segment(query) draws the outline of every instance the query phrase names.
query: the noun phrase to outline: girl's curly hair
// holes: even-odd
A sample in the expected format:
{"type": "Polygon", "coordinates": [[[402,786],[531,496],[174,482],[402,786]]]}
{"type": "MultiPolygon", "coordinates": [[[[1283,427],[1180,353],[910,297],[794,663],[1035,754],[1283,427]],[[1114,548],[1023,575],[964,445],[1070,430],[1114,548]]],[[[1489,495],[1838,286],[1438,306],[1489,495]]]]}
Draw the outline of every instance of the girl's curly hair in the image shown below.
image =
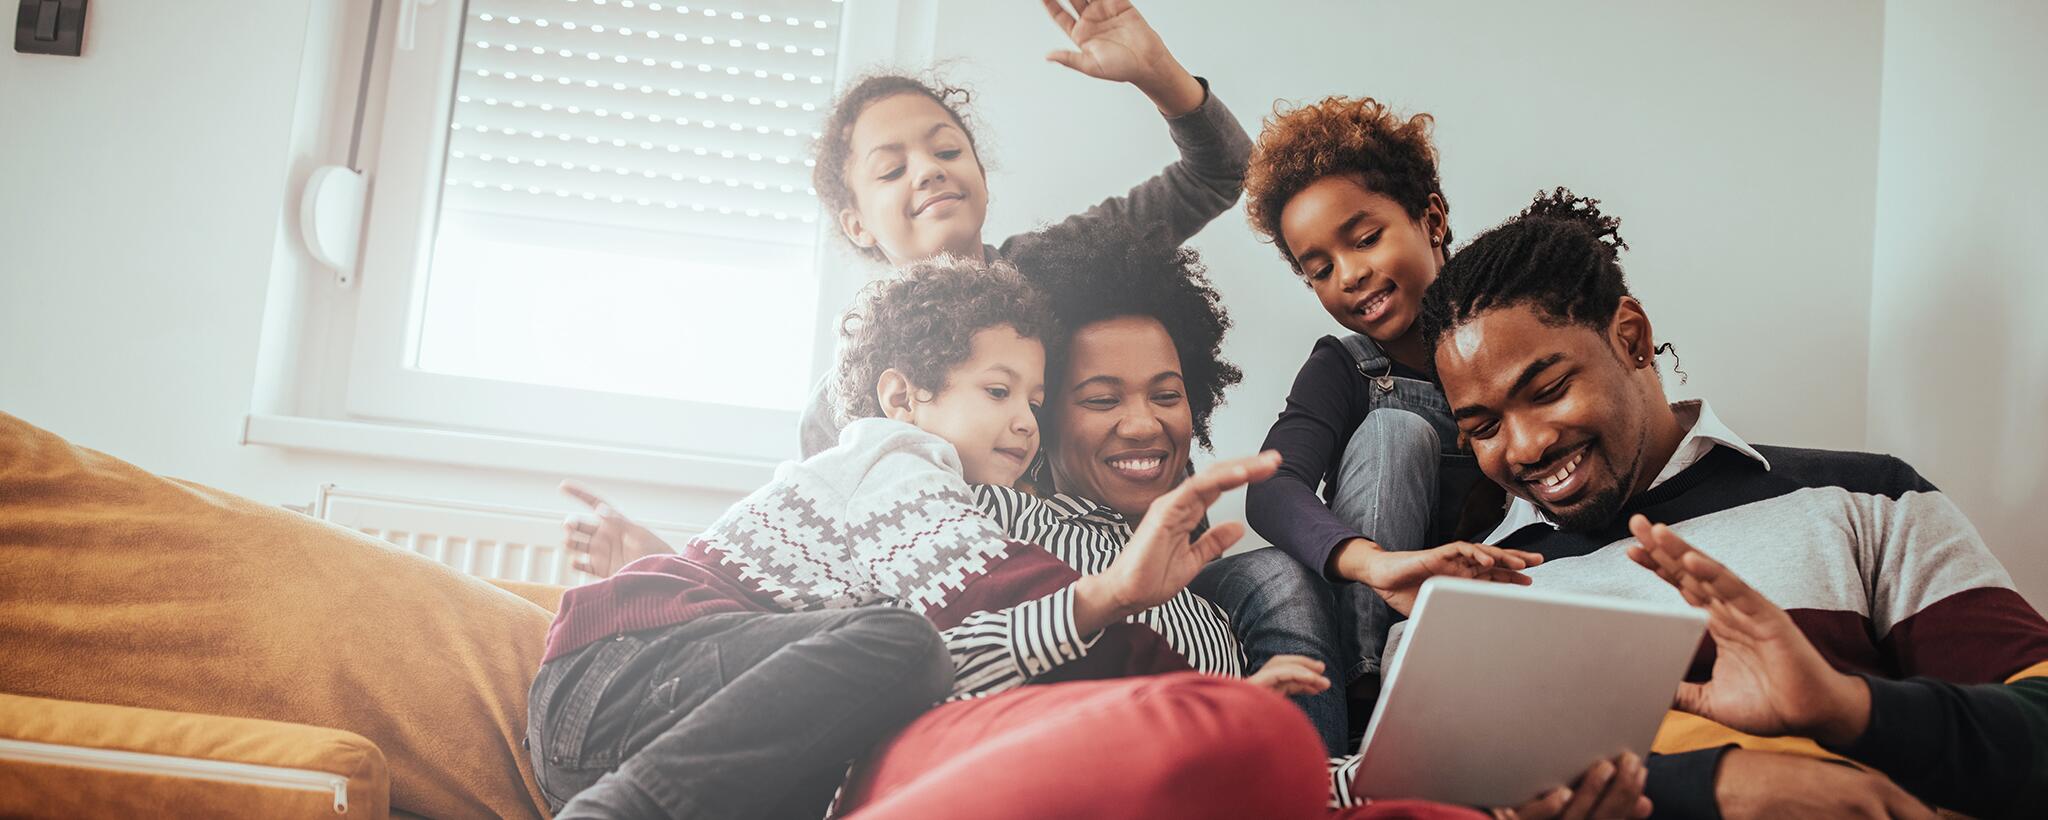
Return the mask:
{"type": "MultiPolygon", "coordinates": [[[[1286,204],[1308,186],[1324,178],[1343,174],[1358,179],[1369,189],[1395,200],[1416,220],[1424,214],[1431,194],[1444,197],[1438,170],[1438,156],[1430,137],[1434,119],[1427,113],[1404,117],[1375,99],[1330,96],[1317,103],[1288,110],[1276,104],[1274,115],[1268,118],[1254,148],[1245,183],[1248,216],[1255,231],[1275,246],[1299,276],[1299,267],[1281,235],[1280,218],[1286,204]]],[[[1448,225],[1442,239],[1446,248],[1452,243],[1448,225]]]]}
{"type": "Polygon", "coordinates": [[[947,255],[909,265],[897,276],[867,285],[858,304],[840,321],[841,349],[831,393],[842,425],[860,418],[883,416],[875,391],[882,372],[893,368],[905,374],[916,388],[936,394],[946,389],[948,372],[971,355],[974,334],[999,325],[1011,327],[1022,337],[1044,341],[1056,336],[1046,298],[1005,262],[986,266],[947,255]]]}
{"type": "MultiPolygon", "coordinates": [[[[1127,227],[1081,221],[1051,228],[1018,241],[1012,257],[1019,271],[1049,296],[1053,318],[1063,333],[1048,349],[1048,381],[1064,371],[1068,346],[1066,335],[1091,323],[1127,316],[1147,316],[1160,321],[1176,346],[1193,420],[1193,433],[1204,448],[1210,447],[1210,417],[1223,402],[1226,389],[1242,380],[1242,371],[1222,357],[1221,342],[1232,323],[1196,252],[1164,240],[1162,231],[1133,232],[1127,227]]],[[[1049,430],[1048,442],[1057,434],[1049,430]]]]}
{"type": "MultiPolygon", "coordinates": [[[[833,102],[819,136],[812,146],[813,186],[827,214],[834,214],[855,206],[855,197],[847,181],[847,167],[850,159],[852,130],[862,113],[877,102],[904,94],[924,96],[947,111],[966,138],[977,159],[982,155],[969,121],[970,91],[965,88],[935,80],[927,80],[899,73],[877,73],[858,79],[833,102]]],[[[857,253],[872,260],[887,262],[879,248],[861,248],[847,238],[848,245],[857,253]]]]}

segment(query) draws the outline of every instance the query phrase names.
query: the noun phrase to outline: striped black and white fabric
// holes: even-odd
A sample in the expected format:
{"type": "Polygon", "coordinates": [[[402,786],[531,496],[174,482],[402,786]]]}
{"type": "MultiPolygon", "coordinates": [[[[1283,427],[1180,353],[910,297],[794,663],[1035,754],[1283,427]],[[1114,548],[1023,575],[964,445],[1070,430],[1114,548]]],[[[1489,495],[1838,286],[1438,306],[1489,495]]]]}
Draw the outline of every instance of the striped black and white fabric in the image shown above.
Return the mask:
{"type": "MultiPolygon", "coordinates": [[[[1063,494],[1042,498],[1012,488],[976,485],[976,500],[982,511],[999,524],[1010,538],[1037,544],[1084,575],[1105,571],[1132,537],[1132,528],[1120,513],[1089,500],[1063,494]]],[[[1184,589],[1165,604],[1128,619],[1160,633],[1197,671],[1243,678],[1248,673],[1244,651],[1223,610],[1184,589]]],[[[1328,760],[1332,809],[1363,803],[1351,793],[1350,784],[1360,759],[1353,755],[1328,760]]]]}
{"type": "MultiPolygon", "coordinates": [[[[1036,544],[1085,576],[1106,571],[1132,536],[1132,528],[1120,513],[1090,500],[1062,494],[1041,498],[1013,488],[976,485],[977,502],[982,511],[997,522],[1009,538],[1036,544]]],[[[1232,630],[1227,616],[1219,607],[1183,589],[1166,603],[1129,618],[1128,622],[1145,626],[1157,632],[1197,671],[1234,677],[1246,675],[1244,650],[1232,630]]]]}

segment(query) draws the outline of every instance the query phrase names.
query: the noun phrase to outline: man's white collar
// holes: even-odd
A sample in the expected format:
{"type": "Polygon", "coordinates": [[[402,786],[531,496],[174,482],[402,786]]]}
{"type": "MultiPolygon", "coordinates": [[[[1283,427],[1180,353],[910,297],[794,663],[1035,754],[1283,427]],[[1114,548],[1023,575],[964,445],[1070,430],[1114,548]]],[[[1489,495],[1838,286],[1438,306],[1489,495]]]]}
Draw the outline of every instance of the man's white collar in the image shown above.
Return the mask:
{"type": "MultiPolygon", "coordinates": [[[[1672,403],[1671,407],[1686,431],[1672,457],[1649,486],[1655,488],[1697,462],[1717,446],[1728,447],[1760,463],[1768,471],[1771,466],[1766,458],[1719,420],[1704,400],[1695,399],[1672,403]]],[[[1513,496],[1502,522],[1483,541],[1493,545],[1521,528],[1540,523],[1556,529],[1559,525],[1528,500],[1513,496]]]]}

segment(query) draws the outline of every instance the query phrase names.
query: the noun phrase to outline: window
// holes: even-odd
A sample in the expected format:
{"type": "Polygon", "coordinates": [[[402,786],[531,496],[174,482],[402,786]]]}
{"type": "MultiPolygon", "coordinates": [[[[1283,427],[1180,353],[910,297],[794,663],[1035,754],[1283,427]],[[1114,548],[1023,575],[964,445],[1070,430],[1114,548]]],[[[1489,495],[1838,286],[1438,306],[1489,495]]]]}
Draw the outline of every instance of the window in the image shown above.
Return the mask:
{"type": "Polygon", "coordinates": [[[385,35],[377,58],[384,90],[370,90],[364,126],[370,201],[352,319],[341,415],[348,419],[740,458],[778,458],[794,454],[798,414],[828,362],[831,323],[859,271],[818,263],[829,231],[810,185],[809,148],[841,76],[874,63],[901,63],[929,46],[930,0],[718,0],[708,5],[620,0],[448,0],[428,6],[405,0],[386,19],[412,14],[410,50],[385,35]]]}

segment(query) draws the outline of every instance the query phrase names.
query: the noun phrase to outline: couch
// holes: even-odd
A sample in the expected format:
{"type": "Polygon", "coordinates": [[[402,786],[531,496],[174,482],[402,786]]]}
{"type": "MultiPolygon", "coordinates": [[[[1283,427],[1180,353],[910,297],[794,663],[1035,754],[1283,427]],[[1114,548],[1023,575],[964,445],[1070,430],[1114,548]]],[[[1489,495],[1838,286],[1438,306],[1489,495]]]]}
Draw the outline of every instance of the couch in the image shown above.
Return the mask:
{"type": "Polygon", "coordinates": [[[161,477],[0,413],[0,817],[207,816],[382,818],[388,816],[541,818],[547,815],[522,744],[527,690],[561,589],[534,585],[491,585],[359,533],[200,485],[161,477]]]}

